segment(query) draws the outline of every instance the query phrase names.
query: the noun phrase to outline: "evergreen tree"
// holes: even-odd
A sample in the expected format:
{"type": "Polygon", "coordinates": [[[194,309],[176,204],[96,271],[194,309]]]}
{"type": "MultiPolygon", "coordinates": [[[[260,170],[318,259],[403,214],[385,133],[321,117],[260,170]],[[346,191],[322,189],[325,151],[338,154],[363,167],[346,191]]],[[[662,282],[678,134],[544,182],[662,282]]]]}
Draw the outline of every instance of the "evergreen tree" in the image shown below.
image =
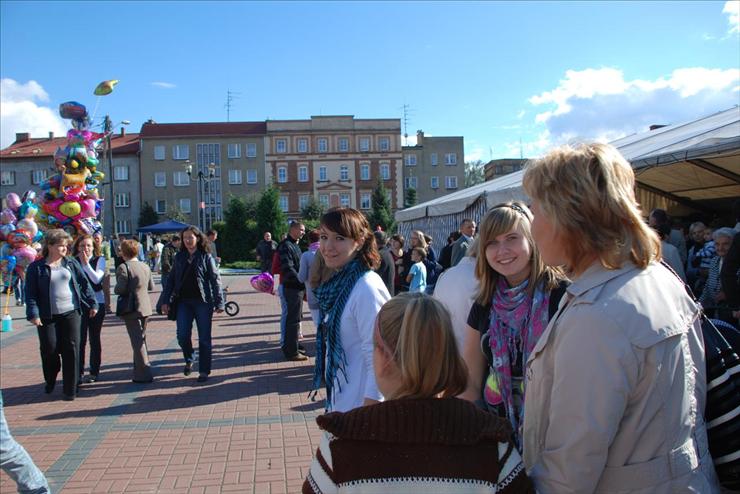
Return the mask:
{"type": "Polygon", "coordinates": [[[409,188],[406,190],[404,207],[410,207],[415,205],[417,201],[417,192],[415,188],[409,188]]]}
{"type": "Polygon", "coordinates": [[[167,210],[166,215],[168,219],[182,223],[188,223],[189,221],[187,215],[180,210],[177,206],[170,206],[167,210]]]}
{"type": "Polygon", "coordinates": [[[148,202],[144,202],[139,214],[138,224],[139,228],[147,226],[153,225],[159,222],[159,217],[152,206],[148,202]]]}
{"type": "Polygon", "coordinates": [[[247,223],[250,217],[246,203],[244,199],[237,197],[231,197],[224,211],[224,221],[219,230],[220,249],[219,252],[225,262],[230,262],[240,260],[246,260],[249,249],[246,240],[247,223]]]}
{"type": "Polygon", "coordinates": [[[375,229],[379,225],[385,232],[390,232],[394,231],[395,223],[392,211],[389,192],[384,186],[382,180],[379,179],[376,186],[373,191],[372,196],[372,209],[368,217],[371,229],[375,229]]]}
{"type": "Polygon", "coordinates": [[[480,160],[469,162],[465,162],[465,187],[470,187],[470,186],[482,183],[485,181],[485,176],[484,163],[480,160]]]}
{"type": "Polygon", "coordinates": [[[302,218],[306,221],[319,221],[323,215],[325,211],[325,207],[311,195],[307,204],[301,211],[302,218]]]}
{"type": "Polygon", "coordinates": [[[260,235],[267,231],[271,232],[273,239],[279,241],[284,233],[288,231],[287,217],[280,207],[279,200],[279,190],[273,185],[264,190],[257,202],[255,218],[260,235]]]}

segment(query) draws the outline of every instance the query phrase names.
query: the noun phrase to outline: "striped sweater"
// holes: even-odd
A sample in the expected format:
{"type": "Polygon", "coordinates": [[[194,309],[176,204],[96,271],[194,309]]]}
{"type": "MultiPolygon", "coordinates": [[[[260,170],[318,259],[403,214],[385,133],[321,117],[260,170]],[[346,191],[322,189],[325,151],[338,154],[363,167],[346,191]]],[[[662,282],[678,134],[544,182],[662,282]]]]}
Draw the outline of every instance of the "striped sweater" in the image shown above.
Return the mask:
{"type": "Polygon", "coordinates": [[[453,399],[400,399],[359,408],[344,413],[335,412],[317,417],[317,424],[325,431],[303,487],[303,493],[448,493],[535,493],[525,474],[520,456],[510,439],[511,431],[507,421],[480,409],[465,400],[453,399]]]}

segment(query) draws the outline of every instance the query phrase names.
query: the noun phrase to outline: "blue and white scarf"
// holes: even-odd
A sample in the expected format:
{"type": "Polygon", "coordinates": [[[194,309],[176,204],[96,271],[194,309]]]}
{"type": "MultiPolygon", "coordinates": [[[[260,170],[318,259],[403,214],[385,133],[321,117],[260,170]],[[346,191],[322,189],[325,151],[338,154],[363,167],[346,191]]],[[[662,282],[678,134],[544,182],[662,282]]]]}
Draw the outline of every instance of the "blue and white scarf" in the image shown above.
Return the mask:
{"type": "Polygon", "coordinates": [[[341,342],[340,327],[341,317],[348,299],[356,283],[369,269],[362,264],[358,259],[354,259],[313,291],[319,302],[321,324],[316,335],[316,355],[313,382],[313,390],[310,396],[314,396],[324,380],[326,388],[326,406],[328,410],[331,406],[333,389],[336,383],[341,393],[341,383],[339,379],[339,373],[348,384],[346,372],[346,356],[341,342]]]}

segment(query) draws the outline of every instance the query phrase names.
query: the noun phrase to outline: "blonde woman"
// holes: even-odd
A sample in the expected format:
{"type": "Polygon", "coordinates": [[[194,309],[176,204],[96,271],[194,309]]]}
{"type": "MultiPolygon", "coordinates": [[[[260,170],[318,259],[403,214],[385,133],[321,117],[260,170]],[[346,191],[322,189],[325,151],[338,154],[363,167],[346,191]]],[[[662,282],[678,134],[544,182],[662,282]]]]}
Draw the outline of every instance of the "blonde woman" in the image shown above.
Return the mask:
{"type": "Polygon", "coordinates": [[[680,279],[657,262],[661,255],[659,237],[644,222],[634,194],[635,182],[631,165],[609,144],[593,144],[556,149],[527,167],[522,184],[533,203],[533,236],[547,265],[568,267],[573,282],[559,311],[528,358],[523,442],[525,466],[539,493],[590,492],[650,493],[719,492],[708,448],[703,415],[706,396],[705,363],[698,307],[686,293],[680,279]]]}
{"type": "Polygon", "coordinates": [[[481,404],[489,410],[508,419],[512,427],[516,444],[521,447],[521,429],[523,420],[525,391],[524,364],[538,342],[565,291],[566,283],[561,272],[544,264],[531,234],[532,212],[521,202],[508,202],[496,206],[487,213],[480,226],[479,235],[476,241],[475,277],[478,281],[479,287],[467,318],[467,329],[465,335],[464,357],[469,369],[468,387],[462,397],[481,404]]]}
{"type": "Polygon", "coordinates": [[[373,358],[376,381],[387,401],[344,413],[336,412],[318,417],[317,423],[325,431],[303,488],[304,493],[337,493],[354,488],[364,491],[395,493],[442,492],[469,493],[529,493],[534,492],[524,473],[520,456],[510,439],[510,428],[508,422],[454,397],[465,388],[467,373],[465,365],[458,352],[448,312],[441,303],[422,293],[399,294],[383,305],[375,321],[373,358]]]}

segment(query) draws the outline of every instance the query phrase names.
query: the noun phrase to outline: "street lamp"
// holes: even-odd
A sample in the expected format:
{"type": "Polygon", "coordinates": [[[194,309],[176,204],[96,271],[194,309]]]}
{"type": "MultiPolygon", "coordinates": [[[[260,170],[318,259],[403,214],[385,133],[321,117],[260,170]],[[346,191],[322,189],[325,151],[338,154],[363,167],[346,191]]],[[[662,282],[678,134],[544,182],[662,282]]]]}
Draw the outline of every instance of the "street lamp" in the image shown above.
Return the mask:
{"type": "MultiPolygon", "coordinates": [[[[108,183],[110,186],[110,200],[112,201],[111,214],[112,227],[111,231],[114,238],[118,233],[117,227],[115,198],[114,183],[115,179],[113,165],[113,154],[111,140],[111,134],[114,127],[110,118],[107,114],[104,119],[104,132],[106,135],[106,154],[108,158],[109,170],[109,178],[108,183]]],[[[123,120],[117,125],[129,125],[131,121],[123,120]]]]}
{"type": "MultiPolygon", "coordinates": [[[[193,177],[193,166],[189,158],[183,165],[191,181],[197,183],[197,198],[200,211],[198,217],[199,229],[204,230],[208,224],[206,216],[206,185],[215,179],[216,165],[212,162],[208,164],[206,173],[202,170],[198,170],[197,174],[193,177]]],[[[208,191],[208,195],[209,203],[212,192],[209,186],[208,191]]],[[[209,210],[208,218],[210,221],[211,215],[209,210]]]]}

